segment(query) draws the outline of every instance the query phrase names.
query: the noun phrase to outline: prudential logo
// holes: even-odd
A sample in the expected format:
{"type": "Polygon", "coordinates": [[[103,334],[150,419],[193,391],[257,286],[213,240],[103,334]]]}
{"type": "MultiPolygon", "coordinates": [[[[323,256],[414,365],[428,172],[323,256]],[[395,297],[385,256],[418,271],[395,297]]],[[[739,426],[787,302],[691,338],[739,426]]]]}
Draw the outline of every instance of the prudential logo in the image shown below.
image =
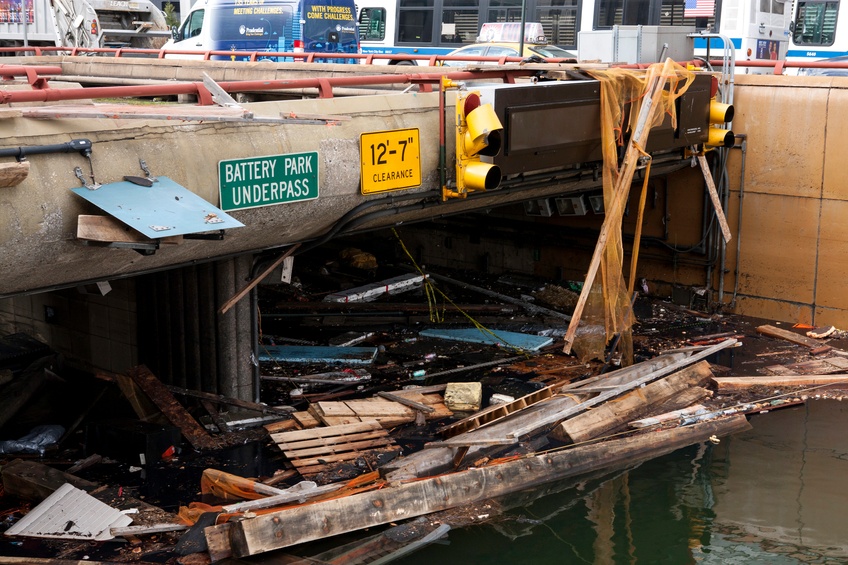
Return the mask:
{"type": "Polygon", "coordinates": [[[245,25],[241,25],[239,28],[239,33],[240,35],[244,35],[246,31],[246,27],[245,25]]]}

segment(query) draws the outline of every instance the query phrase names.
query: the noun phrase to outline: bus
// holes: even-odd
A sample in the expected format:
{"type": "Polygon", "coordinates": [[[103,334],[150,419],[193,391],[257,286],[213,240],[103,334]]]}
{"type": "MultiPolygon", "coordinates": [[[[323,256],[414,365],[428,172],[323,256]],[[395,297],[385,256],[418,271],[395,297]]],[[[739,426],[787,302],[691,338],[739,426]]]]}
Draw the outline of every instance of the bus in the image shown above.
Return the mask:
{"type": "MultiPolygon", "coordinates": [[[[465,45],[476,43],[483,23],[521,22],[521,5],[526,5],[527,21],[541,22],[547,42],[565,48],[576,49],[579,0],[463,0],[360,0],[358,16],[361,52],[366,54],[444,55],[465,45]]],[[[389,64],[417,64],[413,61],[388,58],[374,61],[389,64]]]]}
{"type": "MultiPolygon", "coordinates": [[[[194,5],[162,50],[182,52],[167,54],[167,58],[202,58],[204,53],[210,51],[270,52],[334,54],[357,54],[359,50],[359,37],[354,0],[202,0],[194,5]]],[[[347,63],[359,63],[358,58],[317,57],[314,62],[347,63]]],[[[248,55],[212,55],[213,60],[248,60],[248,55]]],[[[259,57],[260,60],[289,61],[294,59],[269,55],[259,57]]]]}
{"type": "MultiPolygon", "coordinates": [[[[526,6],[525,21],[541,22],[548,43],[579,53],[578,37],[581,31],[611,30],[618,26],[677,26],[719,33],[728,37],[736,50],[737,60],[782,59],[787,55],[790,37],[791,0],[479,0],[361,0],[358,19],[362,54],[443,55],[462,46],[476,42],[483,22],[521,22],[522,6],[526,6]],[[692,11],[696,5],[701,12],[692,11]]],[[[709,51],[718,54],[724,47],[722,40],[695,37],[694,51],[702,56],[709,51]]],[[[835,5],[839,0],[801,0],[799,4],[835,5]]],[[[388,58],[385,62],[392,64],[416,64],[410,61],[388,58]]]]}
{"type": "Polygon", "coordinates": [[[812,61],[848,55],[848,15],[840,16],[841,8],[847,6],[845,2],[838,0],[797,0],[793,19],[790,25],[791,43],[786,57],[787,61],[812,61]]]}

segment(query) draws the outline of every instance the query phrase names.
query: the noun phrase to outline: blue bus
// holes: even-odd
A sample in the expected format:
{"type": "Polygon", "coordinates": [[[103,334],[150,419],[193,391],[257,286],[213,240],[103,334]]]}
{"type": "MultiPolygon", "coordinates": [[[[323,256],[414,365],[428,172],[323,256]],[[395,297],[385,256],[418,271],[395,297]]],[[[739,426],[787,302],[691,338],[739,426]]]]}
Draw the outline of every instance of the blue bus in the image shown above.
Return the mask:
{"type": "MultiPolygon", "coordinates": [[[[229,51],[268,52],[267,56],[260,56],[259,60],[292,61],[293,57],[276,57],[272,52],[330,54],[339,55],[359,53],[359,37],[354,0],[201,0],[188,13],[179,28],[174,29],[173,37],[162,49],[177,53],[167,54],[167,58],[203,58],[203,53],[210,51],[229,51]]],[[[331,57],[314,57],[314,62],[345,63],[358,63],[357,58],[331,57]]],[[[235,54],[227,56],[217,55],[210,57],[215,60],[248,60],[248,56],[235,54]]]]}

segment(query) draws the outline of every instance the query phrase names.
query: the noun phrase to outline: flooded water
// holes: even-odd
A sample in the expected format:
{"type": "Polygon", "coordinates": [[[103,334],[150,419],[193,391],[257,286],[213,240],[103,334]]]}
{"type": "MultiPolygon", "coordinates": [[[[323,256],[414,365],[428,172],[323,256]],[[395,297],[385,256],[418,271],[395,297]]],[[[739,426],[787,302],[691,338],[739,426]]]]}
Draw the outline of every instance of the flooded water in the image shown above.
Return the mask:
{"type": "Polygon", "coordinates": [[[396,562],[411,565],[490,564],[606,563],[737,564],[848,563],[848,427],[848,402],[821,400],[752,417],[753,430],[722,440],[719,445],[694,446],[632,468],[581,482],[559,485],[532,494],[541,498],[512,501],[519,504],[488,523],[451,530],[448,543],[434,544],[396,562]]]}

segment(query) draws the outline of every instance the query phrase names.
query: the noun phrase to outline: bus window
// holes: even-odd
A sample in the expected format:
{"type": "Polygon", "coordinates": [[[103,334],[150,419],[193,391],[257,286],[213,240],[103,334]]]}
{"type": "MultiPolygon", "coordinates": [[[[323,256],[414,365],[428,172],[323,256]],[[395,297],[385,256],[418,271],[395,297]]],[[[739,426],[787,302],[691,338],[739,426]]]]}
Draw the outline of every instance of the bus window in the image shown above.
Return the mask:
{"type": "Polygon", "coordinates": [[[796,45],[821,45],[825,46],[834,44],[837,15],[839,4],[835,2],[798,1],[796,21],[794,23],[793,40],[796,45]]]}
{"type": "Polygon", "coordinates": [[[443,43],[472,43],[476,41],[479,28],[478,21],[479,8],[477,0],[444,0],[441,25],[442,29],[441,39],[443,43]]]}
{"type": "Polygon", "coordinates": [[[433,0],[400,0],[400,10],[398,16],[398,43],[431,43],[433,39],[433,21],[434,11],[433,0]]]}
{"type": "Polygon", "coordinates": [[[381,41],[385,39],[386,19],[386,10],[383,8],[363,8],[360,13],[359,19],[360,33],[360,40],[365,41],[381,41]]]}

